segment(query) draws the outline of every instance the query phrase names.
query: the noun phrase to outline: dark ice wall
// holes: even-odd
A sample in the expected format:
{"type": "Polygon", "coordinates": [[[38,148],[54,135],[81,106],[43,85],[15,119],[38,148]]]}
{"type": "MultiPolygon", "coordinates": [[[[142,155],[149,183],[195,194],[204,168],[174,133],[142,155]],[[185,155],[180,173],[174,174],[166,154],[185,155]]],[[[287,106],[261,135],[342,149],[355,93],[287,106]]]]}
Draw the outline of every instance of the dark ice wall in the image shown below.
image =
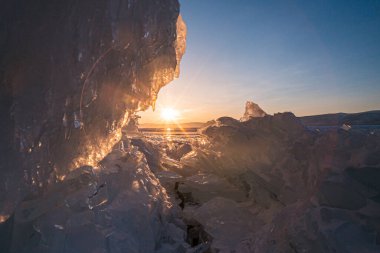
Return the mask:
{"type": "Polygon", "coordinates": [[[50,185],[64,177],[67,171],[86,164],[94,165],[107,154],[120,136],[120,130],[130,114],[154,104],[159,89],[173,79],[178,72],[178,65],[184,49],[184,38],[178,40],[177,29],[184,25],[179,17],[179,4],[177,0],[64,0],[0,0],[0,7],[0,205],[0,215],[4,216],[10,213],[18,199],[31,190],[35,194],[40,193],[50,185]]]}

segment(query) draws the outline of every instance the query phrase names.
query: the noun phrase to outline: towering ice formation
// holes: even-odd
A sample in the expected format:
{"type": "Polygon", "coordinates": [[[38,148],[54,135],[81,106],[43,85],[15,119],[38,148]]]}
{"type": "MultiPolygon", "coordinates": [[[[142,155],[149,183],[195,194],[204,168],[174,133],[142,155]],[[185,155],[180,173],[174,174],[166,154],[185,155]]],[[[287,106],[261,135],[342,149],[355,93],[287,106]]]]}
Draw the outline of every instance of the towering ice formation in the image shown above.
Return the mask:
{"type": "Polygon", "coordinates": [[[180,224],[170,222],[166,219],[174,214],[165,192],[150,172],[143,155],[137,154],[128,143],[115,145],[122,138],[121,130],[132,114],[154,105],[159,89],[179,75],[179,63],[186,47],[186,27],[179,13],[179,0],[82,0],[52,1],[2,0],[0,6],[0,234],[0,252],[27,252],[124,252],[127,248],[132,252],[183,252],[177,247],[184,241],[177,229],[180,224]],[[114,164],[109,172],[104,172],[98,163],[114,148],[122,150],[123,154],[113,158],[123,160],[125,164],[114,164]],[[168,248],[159,243],[173,245],[168,248]],[[81,173],[84,165],[87,169],[81,173]]]}
{"type": "Polygon", "coordinates": [[[252,118],[263,117],[267,115],[265,111],[260,108],[257,104],[251,101],[247,101],[245,107],[245,112],[243,116],[240,120],[241,121],[247,121],[252,118]]]}
{"type": "Polygon", "coordinates": [[[186,27],[179,13],[179,4],[177,0],[152,1],[148,0],[51,1],[3,0],[0,6],[0,106],[1,116],[0,154],[0,214],[4,215],[11,211],[14,204],[7,200],[17,200],[22,196],[25,188],[33,189],[35,193],[41,192],[55,182],[60,180],[71,170],[84,165],[94,166],[110,152],[113,145],[120,139],[122,127],[133,112],[145,109],[154,104],[160,89],[179,74],[179,62],[185,50],[186,34],[186,27]]]}

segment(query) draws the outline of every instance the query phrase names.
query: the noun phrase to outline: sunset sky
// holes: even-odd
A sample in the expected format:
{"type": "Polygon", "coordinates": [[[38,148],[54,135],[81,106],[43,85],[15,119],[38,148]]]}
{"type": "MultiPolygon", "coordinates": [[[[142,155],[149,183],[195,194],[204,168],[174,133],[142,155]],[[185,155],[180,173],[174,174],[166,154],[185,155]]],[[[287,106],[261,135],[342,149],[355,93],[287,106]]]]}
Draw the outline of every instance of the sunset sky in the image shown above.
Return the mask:
{"type": "Polygon", "coordinates": [[[276,1],[232,0],[182,0],[181,5],[181,12],[188,27],[187,50],[181,64],[181,76],[161,90],[158,97],[156,113],[150,110],[141,114],[141,123],[154,122],[161,123],[160,110],[169,107],[179,111],[178,119],[182,122],[205,121],[222,116],[230,116],[238,118],[243,114],[245,101],[251,100],[257,103],[268,113],[291,111],[299,116],[335,112],[355,112],[380,109],[380,1],[369,0],[315,1],[292,1],[280,0],[276,1]]]}

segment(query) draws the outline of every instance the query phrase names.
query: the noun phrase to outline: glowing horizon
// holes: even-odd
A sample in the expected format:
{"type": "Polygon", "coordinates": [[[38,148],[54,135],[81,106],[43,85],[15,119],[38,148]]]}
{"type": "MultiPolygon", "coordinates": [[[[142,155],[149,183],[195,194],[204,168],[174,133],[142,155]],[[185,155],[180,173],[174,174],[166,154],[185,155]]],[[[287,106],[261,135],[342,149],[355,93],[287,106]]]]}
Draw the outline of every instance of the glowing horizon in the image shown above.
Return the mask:
{"type": "MultiPolygon", "coordinates": [[[[290,111],[299,116],[343,112],[352,113],[380,109],[380,35],[380,16],[376,11],[376,7],[365,1],[350,1],[346,5],[337,2],[281,1],[273,1],[261,2],[244,0],[238,3],[232,1],[191,0],[193,1],[181,1],[181,12],[188,28],[187,49],[182,61],[180,78],[167,85],[158,94],[157,107],[173,107],[182,113],[177,122],[203,122],[223,116],[239,118],[243,115],[245,102],[249,100],[255,102],[269,114],[290,111]]],[[[150,110],[139,114],[142,116],[141,123],[158,123],[163,122],[158,111],[154,113],[150,110]]]]}

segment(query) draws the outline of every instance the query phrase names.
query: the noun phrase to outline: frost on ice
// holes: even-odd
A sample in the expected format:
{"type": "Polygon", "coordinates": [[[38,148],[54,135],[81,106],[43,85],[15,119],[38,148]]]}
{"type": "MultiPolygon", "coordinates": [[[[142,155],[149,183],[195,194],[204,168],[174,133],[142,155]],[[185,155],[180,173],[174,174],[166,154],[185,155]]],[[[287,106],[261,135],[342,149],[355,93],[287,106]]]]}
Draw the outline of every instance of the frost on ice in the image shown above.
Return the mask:
{"type": "MultiPolygon", "coordinates": [[[[329,128],[319,131],[303,124],[301,119],[289,112],[270,115],[252,112],[252,103],[247,103],[247,111],[241,121],[228,117],[223,117],[209,122],[200,130],[201,136],[190,140],[144,138],[139,145],[147,155],[152,155],[155,149],[161,151],[152,156],[155,163],[157,176],[166,189],[171,198],[182,210],[182,218],[187,227],[187,242],[207,252],[287,252],[375,252],[379,251],[376,222],[380,208],[378,197],[380,193],[375,181],[380,179],[380,159],[376,158],[380,153],[380,132],[372,130],[352,128],[348,131],[339,127],[329,128]],[[175,152],[183,149],[184,144],[189,145],[185,152],[175,152]],[[368,223],[363,226],[363,219],[368,223]],[[356,241],[352,237],[361,239],[356,241]]],[[[254,111],[263,111],[257,106],[253,105],[254,111]]]]}
{"type": "Polygon", "coordinates": [[[18,238],[12,246],[13,252],[175,252],[185,252],[190,246],[185,242],[186,234],[185,226],[179,216],[179,208],[172,205],[160,183],[148,167],[145,157],[142,153],[130,146],[125,152],[115,148],[100,164],[100,168],[84,167],[74,171],[61,182],[54,186],[45,197],[23,200],[14,216],[13,238],[18,238]],[[25,235],[26,227],[30,233],[25,235]]]}

